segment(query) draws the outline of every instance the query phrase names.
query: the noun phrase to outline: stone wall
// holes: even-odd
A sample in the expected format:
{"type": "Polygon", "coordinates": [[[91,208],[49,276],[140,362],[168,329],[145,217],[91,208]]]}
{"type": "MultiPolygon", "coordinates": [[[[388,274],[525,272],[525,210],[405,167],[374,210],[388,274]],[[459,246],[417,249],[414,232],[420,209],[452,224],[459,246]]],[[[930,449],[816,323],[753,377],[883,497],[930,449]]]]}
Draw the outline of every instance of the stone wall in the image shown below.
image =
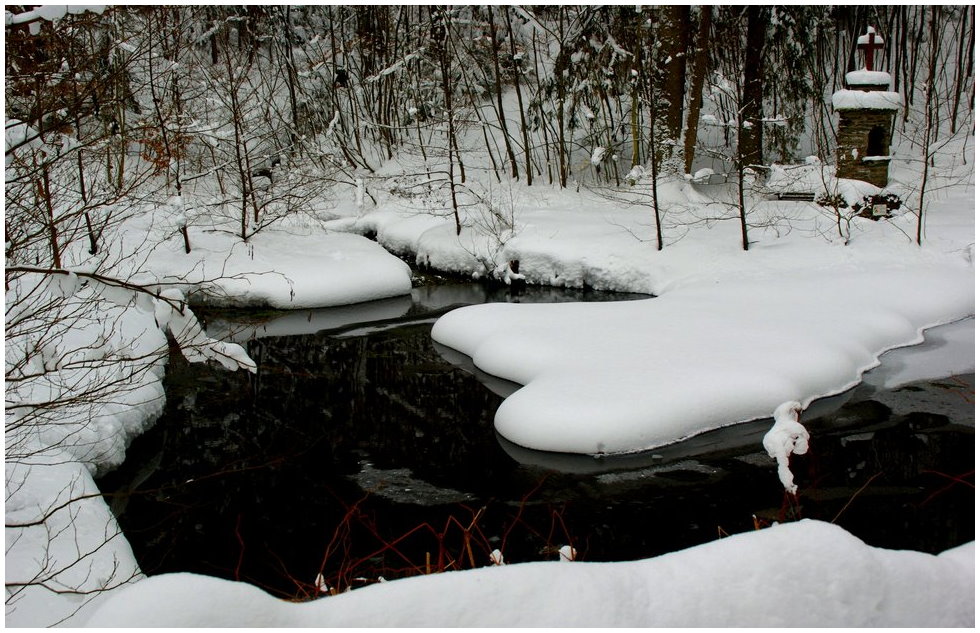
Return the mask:
{"type": "Polygon", "coordinates": [[[887,185],[889,160],[865,161],[869,135],[875,126],[879,126],[884,130],[883,147],[880,155],[886,156],[890,155],[890,146],[895,112],[890,110],[853,109],[839,111],[837,162],[837,177],[862,180],[883,188],[887,185]]]}

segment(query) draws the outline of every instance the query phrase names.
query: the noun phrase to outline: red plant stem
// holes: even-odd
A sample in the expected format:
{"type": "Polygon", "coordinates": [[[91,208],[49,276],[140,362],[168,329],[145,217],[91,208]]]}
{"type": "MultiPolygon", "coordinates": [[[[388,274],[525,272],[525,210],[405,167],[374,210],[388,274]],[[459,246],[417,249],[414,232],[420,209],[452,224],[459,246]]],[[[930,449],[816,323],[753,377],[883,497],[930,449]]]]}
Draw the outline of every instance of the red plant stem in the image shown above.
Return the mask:
{"type": "Polygon", "coordinates": [[[922,473],[928,473],[937,475],[951,480],[955,483],[961,483],[975,489],[974,484],[965,480],[964,477],[975,475],[975,470],[971,470],[956,476],[952,476],[938,471],[930,470],[923,470],[922,473]]]}
{"type": "Polygon", "coordinates": [[[869,486],[874,479],[883,474],[883,473],[879,471],[869,478],[867,482],[858,490],[852,495],[848,501],[830,522],[830,523],[835,524],[837,520],[851,504],[855,498],[869,486]]]}
{"type": "Polygon", "coordinates": [[[240,571],[244,556],[245,550],[245,545],[240,532],[240,525],[242,516],[240,512],[237,516],[235,530],[235,535],[240,548],[239,555],[234,574],[235,581],[240,581],[240,571]]]}

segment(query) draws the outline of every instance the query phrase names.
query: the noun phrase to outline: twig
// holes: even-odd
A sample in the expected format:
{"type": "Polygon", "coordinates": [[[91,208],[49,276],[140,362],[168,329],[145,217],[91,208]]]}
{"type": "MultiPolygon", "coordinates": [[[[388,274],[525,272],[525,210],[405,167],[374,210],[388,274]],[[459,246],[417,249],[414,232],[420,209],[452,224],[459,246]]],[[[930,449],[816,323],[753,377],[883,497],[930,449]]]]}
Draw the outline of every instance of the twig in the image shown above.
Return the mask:
{"type": "Polygon", "coordinates": [[[952,476],[938,471],[930,470],[924,470],[923,473],[928,473],[937,475],[951,480],[951,483],[934,492],[921,503],[920,502],[919,507],[923,507],[930,502],[936,497],[944,493],[952,488],[958,483],[963,484],[975,489],[975,485],[962,478],[974,474],[976,470],[972,470],[957,476],[952,476]]]}
{"type": "Polygon", "coordinates": [[[835,524],[838,519],[850,505],[856,497],[870,485],[872,481],[882,474],[882,472],[878,472],[873,475],[860,489],[855,492],[837,514],[829,523],[835,524]]]}
{"type": "Polygon", "coordinates": [[[234,577],[236,581],[240,581],[240,571],[243,560],[245,547],[240,531],[240,527],[242,515],[239,513],[236,520],[235,535],[240,547],[239,556],[234,572],[234,577]]]}

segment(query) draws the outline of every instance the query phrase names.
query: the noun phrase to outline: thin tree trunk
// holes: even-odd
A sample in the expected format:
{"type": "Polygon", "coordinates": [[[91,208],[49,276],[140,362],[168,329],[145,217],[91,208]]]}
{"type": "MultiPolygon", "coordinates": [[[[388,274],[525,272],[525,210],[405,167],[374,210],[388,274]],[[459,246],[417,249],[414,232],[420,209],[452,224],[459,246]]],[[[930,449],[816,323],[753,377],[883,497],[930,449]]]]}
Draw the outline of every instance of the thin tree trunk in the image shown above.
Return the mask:
{"type": "Polygon", "coordinates": [[[951,117],[950,130],[951,134],[955,134],[957,127],[957,120],[962,91],[963,92],[963,76],[964,65],[963,60],[968,20],[969,14],[969,7],[963,7],[963,11],[962,18],[959,29],[959,39],[957,49],[957,56],[955,72],[954,91],[951,117]]]}
{"type": "Polygon", "coordinates": [[[62,268],[61,251],[58,238],[57,228],[51,195],[50,181],[48,168],[46,164],[42,168],[42,180],[37,183],[38,190],[40,195],[43,200],[47,218],[49,237],[53,266],[58,269],[62,268]]]}
{"type": "Polygon", "coordinates": [[[516,157],[512,146],[502,101],[502,86],[499,60],[500,48],[493,15],[496,7],[488,6],[488,23],[492,47],[495,87],[498,119],[500,124],[507,154],[511,167],[511,176],[516,180],[519,176],[516,157]]]}
{"type": "Polygon", "coordinates": [[[914,41],[909,43],[912,53],[910,65],[911,73],[911,79],[906,85],[906,103],[903,116],[904,121],[908,122],[908,117],[913,105],[915,80],[917,74],[919,53],[919,45],[922,41],[925,25],[925,7],[919,7],[919,20],[914,41]]]}
{"type": "MultiPolygon", "coordinates": [[[[173,149],[170,142],[170,136],[163,116],[159,97],[156,90],[153,69],[153,38],[149,38],[147,64],[150,93],[162,141],[163,141],[166,154],[167,163],[166,172],[168,184],[171,176],[171,164],[175,158],[173,149]]],[[[181,195],[181,186],[178,169],[175,179],[175,186],[177,195],[181,195]]],[[[162,31],[163,27],[161,18],[158,28],[162,31]]]]}
{"type": "Polygon", "coordinates": [[[650,141],[651,145],[649,153],[651,158],[651,178],[652,182],[651,187],[653,209],[655,220],[657,243],[657,251],[663,250],[663,242],[657,183],[659,172],[657,160],[658,154],[656,147],[656,123],[657,119],[656,106],[657,93],[653,92],[650,99],[650,141]]]}
{"type": "Polygon", "coordinates": [[[935,80],[939,43],[939,6],[933,4],[930,8],[930,50],[926,88],[925,104],[926,110],[926,124],[923,141],[923,173],[919,193],[919,209],[916,236],[916,243],[921,246],[922,242],[925,210],[925,196],[927,185],[930,159],[931,161],[930,143],[932,136],[934,121],[935,109],[932,98],[935,91],[934,84],[935,80]]]}
{"type": "Polygon", "coordinates": [[[283,15],[283,32],[286,63],[286,76],[290,107],[291,123],[289,131],[290,143],[290,156],[295,155],[299,138],[299,121],[296,91],[296,70],[292,42],[291,19],[291,7],[287,5],[282,9],[283,15]]]}
{"type": "Polygon", "coordinates": [[[248,241],[248,199],[250,191],[250,177],[246,160],[242,150],[243,142],[241,124],[241,111],[238,99],[238,85],[235,78],[234,67],[230,53],[226,46],[224,52],[226,68],[228,75],[230,90],[232,124],[233,124],[235,156],[239,179],[241,199],[240,224],[240,236],[243,241],[248,241]]]}
{"type": "Polygon", "coordinates": [[[440,65],[444,102],[447,117],[448,133],[447,149],[448,153],[448,170],[451,198],[457,236],[461,234],[461,225],[456,192],[454,150],[459,154],[455,142],[455,132],[453,111],[452,92],[449,75],[449,64],[447,48],[448,44],[448,26],[446,22],[446,8],[430,8],[430,18],[433,23],[433,36],[440,65]]]}
{"type": "MultiPolygon", "coordinates": [[[[532,185],[531,154],[531,148],[522,92],[520,84],[520,74],[517,63],[516,54],[516,46],[511,21],[508,14],[506,22],[511,54],[511,63],[513,75],[513,81],[517,98],[520,115],[521,129],[524,147],[526,176],[528,186],[532,185]]],[[[505,7],[505,16],[507,10],[505,7]]]]}
{"type": "Polygon", "coordinates": [[[749,251],[749,246],[747,228],[747,213],[745,205],[744,180],[744,162],[740,156],[737,161],[738,187],[738,204],[742,245],[743,251],[749,251]]]}

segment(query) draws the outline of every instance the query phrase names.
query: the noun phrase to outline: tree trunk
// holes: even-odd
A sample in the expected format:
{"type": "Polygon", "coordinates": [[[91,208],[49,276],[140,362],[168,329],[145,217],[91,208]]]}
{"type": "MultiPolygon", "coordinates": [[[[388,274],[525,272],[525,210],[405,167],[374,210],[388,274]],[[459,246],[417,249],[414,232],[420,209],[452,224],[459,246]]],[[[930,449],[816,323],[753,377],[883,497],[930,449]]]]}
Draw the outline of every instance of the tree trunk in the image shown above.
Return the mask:
{"type": "Polygon", "coordinates": [[[919,7],[919,21],[915,36],[913,41],[906,44],[911,50],[911,61],[909,66],[911,75],[910,79],[906,84],[906,103],[904,108],[903,119],[907,123],[909,114],[912,109],[914,97],[919,54],[919,45],[922,41],[925,25],[925,7],[919,7]]]}
{"type": "Polygon", "coordinates": [[[292,42],[291,7],[287,5],[282,9],[283,21],[283,40],[286,62],[286,76],[290,107],[291,123],[289,131],[290,143],[290,156],[294,155],[299,140],[299,121],[296,91],[296,70],[292,42]]]}
{"type": "Polygon", "coordinates": [[[916,243],[921,246],[922,242],[925,207],[925,196],[927,185],[929,166],[931,158],[930,146],[933,130],[935,114],[935,107],[933,103],[939,42],[939,25],[940,9],[938,5],[931,5],[930,10],[930,49],[925,100],[926,120],[923,141],[923,171],[919,194],[919,209],[916,234],[916,243]]]}
{"type": "Polygon", "coordinates": [[[666,108],[662,114],[664,129],[662,134],[672,141],[662,156],[665,161],[674,157],[677,143],[681,141],[685,99],[686,67],[686,57],[689,29],[689,5],[667,5],[662,8],[662,23],[660,29],[661,47],[659,53],[658,63],[663,65],[663,84],[659,93],[666,101],[666,108]]]}
{"type": "Polygon", "coordinates": [[[518,102],[520,114],[521,128],[524,147],[526,176],[528,186],[532,185],[531,154],[531,149],[529,135],[520,83],[520,74],[517,63],[516,56],[516,46],[510,18],[505,6],[505,11],[508,36],[510,44],[512,68],[513,72],[513,81],[518,102]]]}
{"type": "Polygon", "coordinates": [[[511,167],[512,178],[517,179],[519,175],[516,158],[511,142],[502,101],[502,86],[499,60],[500,50],[500,44],[498,40],[493,16],[495,8],[491,5],[488,9],[488,20],[492,49],[494,73],[494,81],[496,96],[498,118],[501,128],[507,154],[511,167]]]}
{"type": "Polygon", "coordinates": [[[763,90],[763,76],[761,66],[765,44],[767,25],[767,9],[757,5],[746,6],[747,23],[742,96],[739,111],[738,149],[740,156],[740,171],[747,165],[757,165],[763,163],[762,112],[763,90]]]}
{"type": "Polygon", "coordinates": [[[955,74],[953,102],[952,107],[950,129],[951,134],[955,134],[957,127],[957,120],[962,91],[963,91],[964,65],[963,61],[966,35],[968,25],[970,8],[964,7],[961,22],[959,29],[959,39],[957,49],[957,54],[955,74]]]}
{"type": "Polygon", "coordinates": [[[712,6],[703,4],[700,8],[699,24],[691,69],[691,90],[688,103],[687,123],[684,132],[684,173],[691,173],[697,142],[698,128],[702,98],[702,94],[708,62],[708,44],[712,15],[712,6]]]}
{"type": "Polygon", "coordinates": [[[745,204],[744,177],[745,165],[740,155],[737,159],[737,173],[738,179],[737,183],[738,189],[738,205],[742,247],[743,251],[749,250],[749,244],[747,230],[747,212],[745,204]]]}
{"type": "Polygon", "coordinates": [[[558,175],[560,188],[566,188],[568,171],[565,141],[565,110],[566,88],[564,74],[567,67],[568,56],[564,50],[565,25],[564,20],[565,14],[563,8],[559,8],[558,35],[558,51],[555,62],[554,74],[557,91],[557,102],[556,107],[558,151],[558,175]]]}
{"type": "Polygon", "coordinates": [[[657,244],[657,250],[661,251],[663,247],[662,229],[657,186],[657,181],[659,173],[658,164],[658,152],[655,145],[657,120],[656,103],[657,95],[655,91],[652,91],[650,102],[650,131],[651,147],[650,151],[651,163],[651,185],[652,203],[655,221],[657,244]]]}
{"type": "Polygon", "coordinates": [[[458,154],[458,149],[455,142],[455,133],[452,96],[452,89],[449,76],[448,43],[448,26],[446,22],[446,8],[440,7],[431,7],[430,14],[432,36],[440,66],[442,84],[447,121],[447,128],[448,173],[450,184],[451,201],[457,235],[461,234],[461,225],[456,192],[455,177],[454,151],[458,154]]]}
{"type": "Polygon", "coordinates": [[[49,173],[47,165],[42,166],[42,180],[37,182],[38,192],[44,203],[47,219],[50,246],[51,250],[53,267],[58,269],[62,268],[61,249],[58,238],[57,229],[57,225],[51,195],[51,191],[49,173]]]}

